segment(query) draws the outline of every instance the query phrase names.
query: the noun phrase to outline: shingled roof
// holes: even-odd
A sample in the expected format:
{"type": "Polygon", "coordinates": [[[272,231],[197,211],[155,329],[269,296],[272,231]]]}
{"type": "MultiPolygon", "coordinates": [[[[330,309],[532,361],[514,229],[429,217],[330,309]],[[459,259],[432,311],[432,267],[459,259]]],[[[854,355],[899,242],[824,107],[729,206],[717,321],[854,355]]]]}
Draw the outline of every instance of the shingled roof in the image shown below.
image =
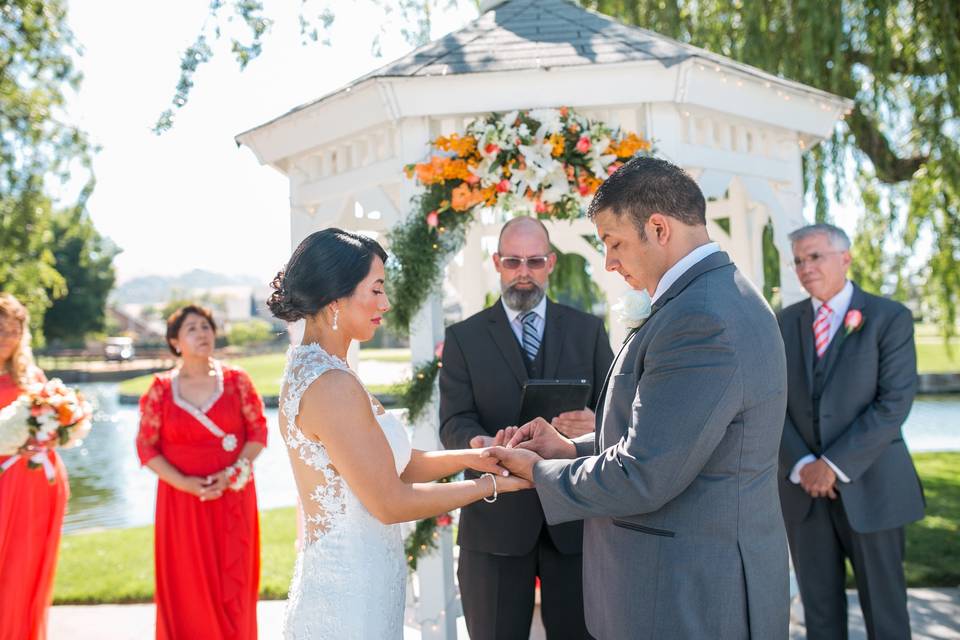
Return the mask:
{"type": "Polygon", "coordinates": [[[371,80],[472,74],[654,61],[669,67],[695,57],[716,68],[721,67],[800,91],[829,96],[821,91],[642,28],[625,25],[612,18],[580,6],[571,0],[487,0],[480,5],[490,8],[461,29],[422,46],[402,57],[350,82],[329,94],[292,109],[287,113],[255,129],[322,102],[371,80]]]}
{"type": "Polygon", "coordinates": [[[568,0],[507,0],[485,13],[462,29],[423,46],[403,57],[357,80],[375,77],[404,77],[491,72],[554,67],[656,60],[668,66],[704,52],[650,31],[624,25],[606,16],[583,8],[568,0]]]}

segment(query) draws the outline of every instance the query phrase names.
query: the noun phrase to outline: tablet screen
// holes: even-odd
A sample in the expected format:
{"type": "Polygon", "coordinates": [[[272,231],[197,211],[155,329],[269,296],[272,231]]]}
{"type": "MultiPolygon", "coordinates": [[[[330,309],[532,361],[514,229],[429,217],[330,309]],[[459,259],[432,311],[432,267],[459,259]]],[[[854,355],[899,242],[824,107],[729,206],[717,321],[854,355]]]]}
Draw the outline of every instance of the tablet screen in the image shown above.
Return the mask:
{"type": "Polygon", "coordinates": [[[518,418],[517,426],[521,426],[537,417],[550,421],[558,415],[567,411],[580,410],[587,407],[591,385],[588,380],[583,379],[575,380],[561,380],[531,379],[524,384],[520,414],[518,418]]]}

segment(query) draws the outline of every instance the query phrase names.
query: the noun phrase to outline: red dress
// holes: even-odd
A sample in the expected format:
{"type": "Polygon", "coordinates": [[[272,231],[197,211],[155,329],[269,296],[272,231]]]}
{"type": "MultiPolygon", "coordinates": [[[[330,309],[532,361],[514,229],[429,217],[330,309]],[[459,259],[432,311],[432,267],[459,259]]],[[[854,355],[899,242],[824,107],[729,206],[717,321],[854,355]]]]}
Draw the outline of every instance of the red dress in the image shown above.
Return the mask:
{"type": "MultiPolygon", "coordinates": [[[[259,525],[255,486],[252,479],[241,491],[226,490],[221,498],[205,502],[160,480],[158,484],[155,521],[156,635],[157,639],[182,640],[201,638],[207,640],[252,639],[257,637],[256,605],[259,585],[260,559],[259,525]]],[[[141,420],[136,449],[143,465],[159,454],[185,475],[205,476],[219,471],[235,462],[247,440],[266,444],[267,430],[262,401],[245,371],[217,363],[218,389],[204,407],[196,408],[179,397],[176,371],[157,375],[140,402],[141,420]],[[222,438],[204,427],[204,416],[223,432],[236,439],[236,447],[226,451],[222,438]]]]}
{"type": "MultiPolygon", "coordinates": [[[[48,609],[52,601],[54,580],[62,525],[69,494],[66,470],[58,454],[52,450],[46,453],[54,468],[54,482],[49,482],[43,468],[29,469],[25,458],[21,458],[0,475],[0,640],[43,640],[46,636],[48,609]]],[[[0,407],[7,406],[23,392],[7,374],[0,375],[0,407]]],[[[0,456],[0,466],[11,457],[0,456]]]]}

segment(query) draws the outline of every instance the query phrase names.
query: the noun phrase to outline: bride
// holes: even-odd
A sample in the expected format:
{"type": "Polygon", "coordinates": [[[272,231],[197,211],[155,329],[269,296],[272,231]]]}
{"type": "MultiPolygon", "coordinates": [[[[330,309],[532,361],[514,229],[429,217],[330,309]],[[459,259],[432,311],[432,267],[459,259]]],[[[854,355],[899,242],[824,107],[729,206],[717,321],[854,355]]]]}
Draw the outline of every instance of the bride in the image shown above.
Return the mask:
{"type": "Polygon", "coordinates": [[[493,458],[481,456],[483,449],[426,452],[411,449],[404,427],[371,396],[345,361],[351,340],[367,341],[372,338],[390,304],[384,291],[386,253],[375,240],[337,229],[327,229],[308,236],[293,253],[284,271],[278,272],[268,304],[275,317],[291,322],[304,318],[306,323],[302,345],[290,347],[281,391],[280,425],[290,458],[302,508],[302,539],[284,620],[285,639],[400,639],[403,635],[406,567],[399,523],[438,515],[481,499],[494,502],[499,494],[530,488],[530,483],[506,473],[493,458]],[[430,483],[468,467],[484,473],[479,479],[439,484],[430,483]]]}

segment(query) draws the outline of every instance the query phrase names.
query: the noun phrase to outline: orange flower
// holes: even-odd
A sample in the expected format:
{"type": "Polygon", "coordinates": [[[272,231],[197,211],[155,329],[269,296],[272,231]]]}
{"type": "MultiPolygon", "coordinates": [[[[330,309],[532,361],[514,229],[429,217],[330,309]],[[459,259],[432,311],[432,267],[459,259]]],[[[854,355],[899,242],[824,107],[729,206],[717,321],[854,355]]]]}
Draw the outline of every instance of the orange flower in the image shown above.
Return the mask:
{"type": "Polygon", "coordinates": [[[470,209],[480,202],[484,200],[484,196],[481,190],[471,189],[467,183],[462,183],[451,192],[451,206],[456,211],[464,212],[470,209]]]}
{"type": "Polygon", "coordinates": [[[561,106],[559,110],[561,117],[565,117],[564,118],[568,116],[569,111],[568,107],[564,106],[561,106]]]}
{"type": "Polygon", "coordinates": [[[73,409],[69,404],[65,403],[59,406],[57,410],[58,414],[58,420],[62,426],[69,426],[73,420],[73,409]]]}
{"type": "Polygon", "coordinates": [[[551,155],[554,157],[559,157],[563,154],[565,147],[565,140],[562,134],[556,133],[550,135],[547,141],[552,147],[551,155]]]}
{"type": "Polygon", "coordinates": [[[618,142],[613,140],[608,147],[608,151],[614,154],[619,158],[628,158],[632,157],[639,151],[648,151],[651,147],[649,141],[642,139],[634,133],[630,133],[618,142]]]}
{"type": "Polygon", "coordinates": [[[476,139],[472,136],[460,136],[455,133],[446,138],[442,136],[437,138],[434,143],[437,148],[447,151],[451,151],[460,157],[466,157],[472,154],[476,151],[476,139]]]}

